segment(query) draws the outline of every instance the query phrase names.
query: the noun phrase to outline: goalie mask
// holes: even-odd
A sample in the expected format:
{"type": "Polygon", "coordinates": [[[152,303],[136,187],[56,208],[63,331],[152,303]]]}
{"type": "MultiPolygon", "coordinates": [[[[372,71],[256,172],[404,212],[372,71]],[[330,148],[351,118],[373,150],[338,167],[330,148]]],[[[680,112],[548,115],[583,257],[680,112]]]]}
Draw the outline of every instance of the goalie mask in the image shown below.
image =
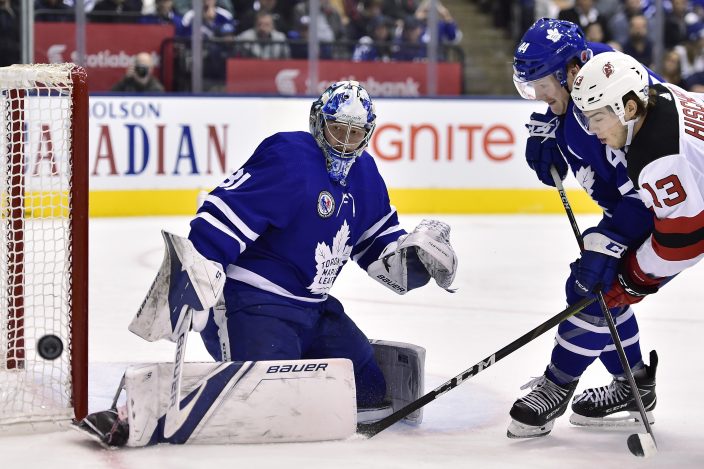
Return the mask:
{"type": "Polygon", "coordinates": [[[629,136],[632,131],[632,127],[637,120],[632,119],[626,122],[624,97],[631,92],[646,106],[648,101],[649,77],[646,68],[636,60],[628,55],[618,52],[606,52],[596,56],[582,68],[575,79],[571,95],[575,105],[573,111],[580,125],[590,134],[598,134],[604,131],[608,126],[612,126],[618,123],[629,128],[629,136]]]}
{"type": "Polygon", "coordinates": [[[374,130],[376,118],[373,104],[366,90],[357,81],[342,81],[331,84],[312,105],[310,112],[310,132],[323,152],[326,159],[327,170],[331,179],[344,185],[348,173],[356,158],[360,156],[368,144],[374,130]]]}

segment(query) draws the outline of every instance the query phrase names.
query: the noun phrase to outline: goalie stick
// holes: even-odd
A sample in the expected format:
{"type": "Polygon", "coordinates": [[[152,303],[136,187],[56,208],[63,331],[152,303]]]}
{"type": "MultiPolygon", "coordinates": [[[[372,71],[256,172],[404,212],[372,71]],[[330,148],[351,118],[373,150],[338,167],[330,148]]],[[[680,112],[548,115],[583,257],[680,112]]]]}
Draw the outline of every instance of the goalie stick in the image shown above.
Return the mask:
{"type": "Polygon", "coordinates": [[[597,300],[593,297],[586,297],[556,315],[471,367],[433,390],[377,422],[357,424],[357,433],[370,438],[434,400],[441,395],[449,391],[525,345],[566,319],[577,313],[597,300]]]}
{"type": "MultiPolygon", "coordinates": [[[[612,315],[604,299],[602,291],[596,294],[603,314],[607,322],[610,333],[629,384],[631,392],[634,397],[643,424],[646,430],[647,434],[633,434],[628,437],[627,445],[631,453],[637,456],[646,457],[654,455],[657,451],[655,439],[639,391],[629,364],[612,315]]],[[[551,166],[550,171],[561,199],[563,206],[568,217],[576,239],[579,245],[580,251],[584,250],[582,237],[561,180],[556,168],[551,166]]]]}

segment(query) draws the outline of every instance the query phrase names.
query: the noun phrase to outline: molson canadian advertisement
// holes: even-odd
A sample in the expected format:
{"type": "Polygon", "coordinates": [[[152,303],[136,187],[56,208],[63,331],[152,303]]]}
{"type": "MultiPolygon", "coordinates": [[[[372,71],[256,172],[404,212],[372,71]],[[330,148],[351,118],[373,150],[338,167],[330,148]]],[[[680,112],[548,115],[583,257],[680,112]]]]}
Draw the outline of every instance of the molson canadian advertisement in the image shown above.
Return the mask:
{"type": "MultiPolygon", "coordinates": [[[[92,96],[90,100],[89,166],[92,215],[191,214],[195,209],[198,192],[212,189],[242,165],[263,138],[278,131],[307,131],[311,98],[218,97],[138,97],[92,96]]],[[[559,213],[561,206],[556,191],[541,184],[525,163],[524,152],[527,133],[524,124],[531,112],[542,108],[541,104],[517,99],[409,99],[376,98],[377,127],[368,149],[375,159],[388,185],[393,203],[401,213],[559,213]]],[[[594,210],[584,192],[570,176],[565,185],[572,190],[572,203],[577,211],[594,210]]],[[[31,161],[46,162],[46,155],[30,155],[31,161]]],[[[45,143],[33,151],[40,152],[50,146],[45,143]]]]}

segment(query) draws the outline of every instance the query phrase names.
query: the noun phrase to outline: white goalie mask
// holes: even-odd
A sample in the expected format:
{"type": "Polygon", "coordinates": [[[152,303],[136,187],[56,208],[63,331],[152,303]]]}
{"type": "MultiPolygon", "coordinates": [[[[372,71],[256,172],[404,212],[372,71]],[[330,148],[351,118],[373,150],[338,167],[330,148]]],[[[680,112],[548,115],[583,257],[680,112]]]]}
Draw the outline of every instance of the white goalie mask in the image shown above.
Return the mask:
{"type": "Polygon", "coordinates": [[[348,173],[356,158],[360,156],[367,146],[375,128],[376,116],[373,103],[366,90],[357,81],[342,81],[331,84],[311,106],[309,122],[310,126],[310,132],[325,155],[328,174],[332,180],[344,185],[348,173]]]}
{"type": "Polygon", "coordinates": [[[571,95],[574,102],[573,111],[577,120],[587,133],[596,134],[598,126],[608,124],[609,116],[615,114],[622,125],[630,127],[637,121],[634,119],[627,122],[625,117],[624,97],[632,91],[642,103],[648,105],[649,76],[645,67],[636,60],[628,55],[618,52],[606,52],[595,56],[583,66],[574,81],[571,95]]]}

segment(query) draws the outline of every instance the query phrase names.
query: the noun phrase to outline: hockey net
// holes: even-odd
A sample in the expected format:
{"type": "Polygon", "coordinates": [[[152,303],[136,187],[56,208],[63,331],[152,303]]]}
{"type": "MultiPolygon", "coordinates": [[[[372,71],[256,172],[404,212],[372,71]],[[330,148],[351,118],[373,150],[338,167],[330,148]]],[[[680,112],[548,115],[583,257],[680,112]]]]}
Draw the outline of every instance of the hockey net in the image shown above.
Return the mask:
{"type": "Polygon", "coordinates": [[[74,418],[81,418],[87,413],[87,382],[88,214],[87,123],[88,101],[85,70],[72,64],[36,64],[0,67],[0,414],[0,432],[15,429],[43,430],[74,418]],[[57,336],[64,350],[56,359],[38,349],[38,340],[47,336],[57,336]]]}

